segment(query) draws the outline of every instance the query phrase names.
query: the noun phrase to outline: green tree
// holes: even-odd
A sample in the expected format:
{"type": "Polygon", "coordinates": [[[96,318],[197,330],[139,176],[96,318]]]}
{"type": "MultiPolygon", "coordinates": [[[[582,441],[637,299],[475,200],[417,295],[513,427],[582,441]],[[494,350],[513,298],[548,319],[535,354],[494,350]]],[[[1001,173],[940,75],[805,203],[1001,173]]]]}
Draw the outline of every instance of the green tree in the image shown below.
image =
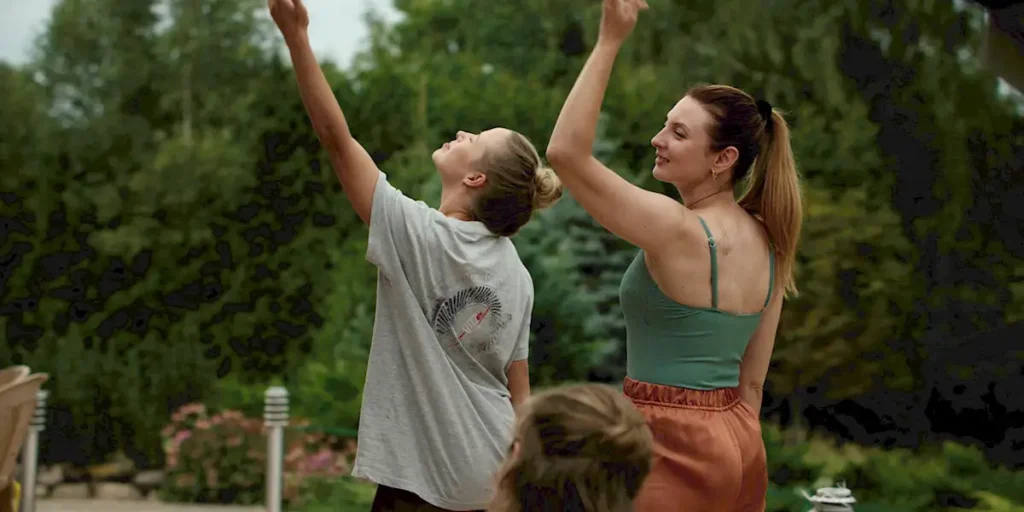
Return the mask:
{"type": "Polygon", "coordinates": [[[254,1],[171,2],[167,17],[157,17],[154,3],[125,5],[69,0],[58,4],[29,71],[42,85],[37,111],[51,113],[57,124],[40,148],[14,176],[14,189],[32,192],[15,205],[25,227],[4,243],[21,251],[3,296],[25,306],[5,318],[12,358],[53,374],[54,405],[70,408],[95,457],[116,446],[133,445],[152,458],[159,447],[157,433],[175,405],[205,396],[218,379],[235,372],[241,381],[259,381],[295,366],[301,353],[310,351],[315,332],[326,316],[324,299],[334,286],[322,277],[351,222],[350,217],[336,211],[337,184],[332,172],[320,165],[319,150],[297,95],[282,96],[281,90],[295,90],[290,71],[275,55],[256,11],[266,6],[254,1]]]}

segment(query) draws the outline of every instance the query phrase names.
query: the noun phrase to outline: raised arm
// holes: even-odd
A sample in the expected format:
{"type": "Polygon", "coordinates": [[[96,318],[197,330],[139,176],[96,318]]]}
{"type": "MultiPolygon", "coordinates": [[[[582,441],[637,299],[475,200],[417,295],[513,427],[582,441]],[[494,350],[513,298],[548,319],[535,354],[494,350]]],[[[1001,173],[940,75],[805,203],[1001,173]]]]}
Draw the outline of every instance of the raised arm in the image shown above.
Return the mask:
{"type": "Polygon", "coordinates": [[[328,152],[334,171],[340,182],[343,190],[356,212],[363,222],[369,225],[374,191],[380,171],[363,147],[352,137],[343,113],[323,73],[310,45],[307,32],[308,14],[302,0],[267,0],[271,15],[283,35],[289,50],[303,103],[321,143],[328,152]]]}
{"type": "Polygon", "coordinates": [[[635,24],[638,12],[648,7],[643,0],[604,0],[600,34],[594,49],[583,68],[560,113],[547,148],[547,159],[569,192],[596,221],[616,235],[645,250],[656,252],[666,243],[679,240],[673,233],[685,231],[687,211],[680,203],[664,195],[645,190],[632,184],[594,158],[592,152],[598,118],[612,68],[620,48],[635,24]]]}

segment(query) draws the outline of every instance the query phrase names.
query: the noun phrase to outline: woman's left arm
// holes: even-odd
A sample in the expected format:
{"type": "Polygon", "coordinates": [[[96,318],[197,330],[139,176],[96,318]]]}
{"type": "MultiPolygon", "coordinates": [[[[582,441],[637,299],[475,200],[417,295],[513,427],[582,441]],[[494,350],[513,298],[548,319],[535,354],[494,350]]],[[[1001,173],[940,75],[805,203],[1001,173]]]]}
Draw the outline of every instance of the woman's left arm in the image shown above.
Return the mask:
{"type": "Polygon", "coordinates": [[[739,391],[741,398],[748,404],[760,415],[764,387],[773,351],[785,293],[784,288],[776,287],[771,301],[761,317],[759,324],[749,342],[741,361],[740,370],[740,386],[739,391]]]}

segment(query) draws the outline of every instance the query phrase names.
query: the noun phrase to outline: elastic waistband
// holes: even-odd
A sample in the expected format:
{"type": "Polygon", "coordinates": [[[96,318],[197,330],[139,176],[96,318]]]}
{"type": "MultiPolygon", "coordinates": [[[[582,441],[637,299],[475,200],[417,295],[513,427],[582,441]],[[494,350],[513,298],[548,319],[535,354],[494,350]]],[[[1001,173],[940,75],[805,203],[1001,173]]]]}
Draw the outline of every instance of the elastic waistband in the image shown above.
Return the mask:
{"type": "Polygon", "coordinates": [[[662,385],[639,381],[626,377],[623,386],[625,395],[635,402],[671,407],[718,411],[728,410],[739,402],[740,398],[738,390],[734,388],[728,388],[712,390],[698,390],[662,385]]]}

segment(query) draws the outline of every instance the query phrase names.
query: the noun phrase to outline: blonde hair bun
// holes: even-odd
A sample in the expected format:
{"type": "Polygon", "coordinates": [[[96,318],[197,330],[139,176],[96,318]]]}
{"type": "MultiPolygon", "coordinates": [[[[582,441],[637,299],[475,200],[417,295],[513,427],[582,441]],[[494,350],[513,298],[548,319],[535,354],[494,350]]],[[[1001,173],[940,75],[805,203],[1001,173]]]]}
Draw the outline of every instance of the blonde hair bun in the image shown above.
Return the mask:
{"type": "Polygon", "coordinates": [[[536,189],[533,201],[533,208],[538,210],[546,208],[551,206],[559,200],[563,194],[563,187],[561,181],[552,169],[542,165],[535,173],[534,182],[536,189]]]}

